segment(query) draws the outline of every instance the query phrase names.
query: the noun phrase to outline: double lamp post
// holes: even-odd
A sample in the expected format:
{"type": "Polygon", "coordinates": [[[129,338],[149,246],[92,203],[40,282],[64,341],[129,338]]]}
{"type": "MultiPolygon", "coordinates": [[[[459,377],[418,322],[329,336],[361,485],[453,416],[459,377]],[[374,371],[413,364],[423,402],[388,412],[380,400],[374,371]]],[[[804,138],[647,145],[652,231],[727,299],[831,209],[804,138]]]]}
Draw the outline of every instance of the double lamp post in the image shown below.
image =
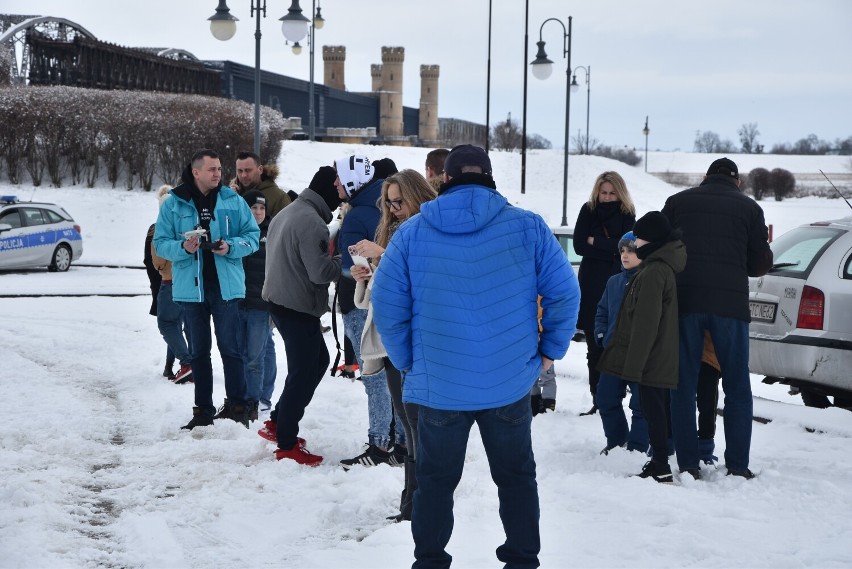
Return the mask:
{"type": "MultiPolygon", "coordinates": [[[[255,38],[254,125],[254,153],[260,155],[260,42],[262,34],[260,26],[261,16],[266,17],[266,0],[251,0],[251,10],[250,15],[256,18],[255,38]]],[[[288,13],[280,19],[284,37],[295,45],[308,34],[308,22],[312,31],[316,28],[321,28],[324,21],[317,9],[311,11],[317,15],[312,22],[304,16],[298,0],[292,0],[288,13]]],[[[236,23],[239,19],[232,15],[227,5],[227,0],[220,0],[214,15],[209,18],[211,32],[215,38],[224,41],[231,39],[236,32],[236,23]]],[[[311,40],[311,85],[310,94],[310,130],[313,135],[313,34],[311,40]]]]}

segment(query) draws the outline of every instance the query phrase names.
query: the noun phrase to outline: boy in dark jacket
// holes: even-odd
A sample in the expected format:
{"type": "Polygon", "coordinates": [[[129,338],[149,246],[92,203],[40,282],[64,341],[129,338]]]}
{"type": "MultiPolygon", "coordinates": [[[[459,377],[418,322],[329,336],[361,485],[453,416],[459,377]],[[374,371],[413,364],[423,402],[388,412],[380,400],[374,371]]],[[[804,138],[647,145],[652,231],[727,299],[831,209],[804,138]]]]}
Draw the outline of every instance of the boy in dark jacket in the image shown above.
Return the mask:
{"type": "Polygon", "coordinates": [[[673,479],[668,460],[667,393],[678,386],[678,311],[675,275],[683,270],[686,263],[686,252],[677,232],[672,230],[667,218],[661,212],[653,211],[640,218],[632,230],[636,238],[637,255],[643,262],[642,267],[629,282],[618,317],[612,343],[604,350],[598,370],[639,384],[641,407],[647,421],[653,459],[645,464],[639,476],[663,483],[671,483],[673,479]]]}
{"type": "MultiPolygon", "coordinates": [[[[607,373],[601,373],[597,390],[597,401],[606,441],[606,445],[600,454],[605,455],[617,447],[625,447],[631,451],[648,452],[648,426],[640,407],[639,388],[637,384],[607,373]],[[631,393],[629,404],[633,414],[629,430],[622,403],[628,387],[631,393]]],[[[636,254],[636,239],[633,232],[629,231],[623,235],[618,245],[623,270],[609,279],[596,311],[595,322],[595,341],[602,349],[612,342],[618,315],[627,285],[640,268],[641,261],[636,254]]]]}

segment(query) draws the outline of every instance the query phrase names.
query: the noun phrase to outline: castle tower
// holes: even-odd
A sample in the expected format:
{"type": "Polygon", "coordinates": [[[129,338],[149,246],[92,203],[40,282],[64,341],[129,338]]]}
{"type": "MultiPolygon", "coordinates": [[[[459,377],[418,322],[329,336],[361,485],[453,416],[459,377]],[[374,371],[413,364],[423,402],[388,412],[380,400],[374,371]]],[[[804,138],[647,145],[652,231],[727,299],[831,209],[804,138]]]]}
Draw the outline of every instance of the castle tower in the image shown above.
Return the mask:
{"type": "Polygon", "coordinates": [[[346,55],[346,50],[345,46],[323,46],[324,76],[323,84],[336,89],[345,90],[344,66],[346,55]]]}
{"type": "Polygon", "coordinates": [[[371,87],[372,92],[377,93],[381,92],[382,84],[382,64],[372,64],[371,67],[372,89],[371,87]]]}
{"type": "Polygon", "coordinates": [[[404,47],[382,47],[381,85],[380,100],[380,113],[379,134],[384,137],[402,137],[404,133],[402,92],[404,51],[404,47]]]}
{"type": "Polygon", "coordinates": [[[421,89],[418,133],[421,140],[425,142],[436,142],[438,139],[438,89],[439,65],[420,65],[421,89]]]}

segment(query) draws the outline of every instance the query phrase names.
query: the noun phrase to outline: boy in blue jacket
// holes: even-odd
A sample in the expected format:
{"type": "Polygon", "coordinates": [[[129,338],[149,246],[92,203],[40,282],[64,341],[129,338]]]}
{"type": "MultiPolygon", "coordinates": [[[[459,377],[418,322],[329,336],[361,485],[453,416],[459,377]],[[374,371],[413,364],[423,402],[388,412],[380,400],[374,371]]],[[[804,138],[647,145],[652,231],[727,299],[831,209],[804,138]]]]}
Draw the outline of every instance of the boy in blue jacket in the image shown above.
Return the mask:
{"type": "MultiPolygon", "coordinates": [[[[625,447],[631,451],[647,452],[649,444],[647,423],[640,407],[638,385],[602,371],[597,390],[597,401],[606,439],[606,445],[600,454],[605,455],[617,447],[625,447]],[[632,412],[632,420],[629,430],[622,403],[628,387],[631,393],[629,405],[632,412]]],[[[631,278],[639,269],[641,261],[636,254],[635,234],[631,231],[623,235],[618,245],[622,267],[621,272],[609,278],[604,292],[597,306],[595,321],[595,340],[602,349],[610,343],[614,333],[625,290],[631,278]]]]}

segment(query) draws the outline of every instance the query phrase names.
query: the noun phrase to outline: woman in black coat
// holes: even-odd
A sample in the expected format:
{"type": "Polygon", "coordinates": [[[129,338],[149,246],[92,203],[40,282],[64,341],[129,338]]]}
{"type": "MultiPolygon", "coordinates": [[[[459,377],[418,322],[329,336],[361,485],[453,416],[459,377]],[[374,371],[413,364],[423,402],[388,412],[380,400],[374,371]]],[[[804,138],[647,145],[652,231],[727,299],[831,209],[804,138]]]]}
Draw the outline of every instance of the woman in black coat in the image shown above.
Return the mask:
{"type": "Polygon", "coordinates": [[[594,341],[594,322],[597,305],[605,289],[607,280],[621,270],[618,242],[624,234],[632,229],[635,221],[635,208],[623,178],[615,171],[605,171],[597,177],[588,202],[581,207],[574,229],[573,244],[575,252],[582,257],[578,275],[581,292],[581,302],[577,325],[584,332],[588,349],[587,356],[590,389],[593,399],[593,406],[587,415],[597,412],[596,391],[599,375],[596,369],[602,350],[594,341]]]}

